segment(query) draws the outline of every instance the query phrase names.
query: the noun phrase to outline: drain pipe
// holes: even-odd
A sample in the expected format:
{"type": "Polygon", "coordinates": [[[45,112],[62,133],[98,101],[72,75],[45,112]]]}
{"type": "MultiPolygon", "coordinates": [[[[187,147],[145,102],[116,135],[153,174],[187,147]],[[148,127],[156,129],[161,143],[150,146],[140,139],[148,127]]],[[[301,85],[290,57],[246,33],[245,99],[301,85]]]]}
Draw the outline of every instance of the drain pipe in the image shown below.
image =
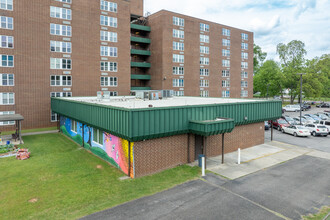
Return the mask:
{"type": "Polygon", "coordinates": [[[240,164],[241,160],[241,152],[239,147],[238,149],[238,164],[240,164]]]}

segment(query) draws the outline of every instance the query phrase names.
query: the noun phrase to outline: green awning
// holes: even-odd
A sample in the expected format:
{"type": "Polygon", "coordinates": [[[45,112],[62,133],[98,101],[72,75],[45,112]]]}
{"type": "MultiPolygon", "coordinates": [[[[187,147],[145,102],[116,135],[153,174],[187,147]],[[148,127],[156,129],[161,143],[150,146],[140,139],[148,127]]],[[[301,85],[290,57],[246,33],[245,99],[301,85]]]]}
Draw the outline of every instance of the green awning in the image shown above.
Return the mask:
{"type": "Polygon", "coordinates": [[[196,121],[189,121],[189,129],[191,133],[203,136],[209,136],[216,135],[224,133],[229,133],[233,130],[235,126],[234,119],[224,118],[218,118],[214,120],[196,121]]]}

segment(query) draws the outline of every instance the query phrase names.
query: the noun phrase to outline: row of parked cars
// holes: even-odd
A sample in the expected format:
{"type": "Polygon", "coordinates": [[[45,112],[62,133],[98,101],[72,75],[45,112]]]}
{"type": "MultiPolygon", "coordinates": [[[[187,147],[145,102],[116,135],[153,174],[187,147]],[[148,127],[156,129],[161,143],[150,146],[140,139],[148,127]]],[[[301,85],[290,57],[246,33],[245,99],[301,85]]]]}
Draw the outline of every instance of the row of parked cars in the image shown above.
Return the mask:
{"type": "MultiPolygon", "coordinates": [[[[283,116],[279,119],[272,122],[274,128],[285,133],[291,134],[295,136],[307,136],[311,135],[316,136],[327,136],[330,132],[330,112],[321,112],[316,114],[306,114],[302,116],[295,117],[293,118],[289,116],[283,116]]],[[[270,122],[265,122],[265,129],[267,130],[270,126],[270,122]]]]}
{"type": "MultiPolygon", "coordinates": [[[[306,111],[310,109],[311,109],[311,105],[306,102],[304,102],[302,106],[298,105],[286,105],[286,106],[282,108],[282,112],[296,112],[300,111],[301,108],[301,111],[306,111]]],[[[318,108],[330,108],[330,104],[328,103],[321,103],[318,105],[315,106],[318,108]]]]}

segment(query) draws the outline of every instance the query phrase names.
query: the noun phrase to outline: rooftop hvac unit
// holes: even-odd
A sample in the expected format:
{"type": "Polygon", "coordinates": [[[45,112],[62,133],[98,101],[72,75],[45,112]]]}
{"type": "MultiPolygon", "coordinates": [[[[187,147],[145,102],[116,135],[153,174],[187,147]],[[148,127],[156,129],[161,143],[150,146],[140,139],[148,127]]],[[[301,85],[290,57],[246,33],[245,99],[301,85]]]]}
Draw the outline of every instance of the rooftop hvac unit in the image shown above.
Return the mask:
{"type": "Polygon", "coordinates": [[[173,97],[174,93],[174,91],[172,90],[164,90],[162,91],[163,95],[162,93],[163,97],[164,98],[169,98],[173,97]]]}
{"type": "Polygon", "coordinates": [[[157,100],[162,99],[162,91],[150,91],[149,94],[149,100],[157,100]]]}
{"type": "Polygon", "coordinates": [[[99,100],[99,101],[103,99],[103,92],[102,91],[98,91],[97,94],[97,100],[99,100]]]}
{"type": "Polygon", "coordinates": [[[108,101],[110,101],[110,91],[104,91],[103,94],[103,98],[108,101]]]}

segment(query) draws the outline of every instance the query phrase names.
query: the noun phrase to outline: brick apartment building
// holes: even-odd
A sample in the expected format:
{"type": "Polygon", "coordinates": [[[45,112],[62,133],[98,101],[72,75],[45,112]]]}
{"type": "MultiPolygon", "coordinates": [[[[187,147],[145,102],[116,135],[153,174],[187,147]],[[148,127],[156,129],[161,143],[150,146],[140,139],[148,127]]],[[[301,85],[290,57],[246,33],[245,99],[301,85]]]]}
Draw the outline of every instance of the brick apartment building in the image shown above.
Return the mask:
{"type": "MultiPolygon", "coordinates": [[[[0,114],[10,114],[17,113],[24,116],[23,129],[56,126],[57,116],[51,112],[50,97],[87,96],[95,96],[97,91],[110,91],[112,95],[128,95],[133,91],[155,89],[173,89],[176,95],[197,96],[230,97],[235,98],[252,96],[253,50],[253,33],[162,10],[143,19],[143,0],[113,0],[109,1],[99,0],[92,1],[78,0],[1,0],[0,5],[1,26],[0,31],[1,38],[0,53],[1,57],[0,74],[0,114]]],[[[0,130],[11,130],[13,122],[3,122],[0,130]]]]}

